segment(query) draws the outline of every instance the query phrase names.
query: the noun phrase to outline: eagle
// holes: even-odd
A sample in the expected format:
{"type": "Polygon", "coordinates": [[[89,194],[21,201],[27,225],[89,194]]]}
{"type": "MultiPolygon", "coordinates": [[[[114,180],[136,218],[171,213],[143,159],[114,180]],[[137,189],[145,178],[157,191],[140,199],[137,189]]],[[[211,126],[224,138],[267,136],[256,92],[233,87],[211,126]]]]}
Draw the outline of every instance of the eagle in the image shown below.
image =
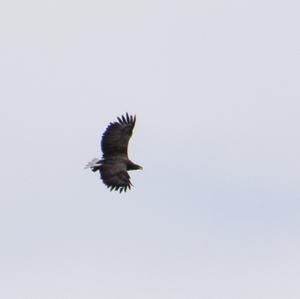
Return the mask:
{"type": "Polygon", "coordinates": [[[98,159],[96,158],[87,164],[85,168],[89,168],[94,172],[99,171],[103,183],[111,190],[109,191],[115,190],[120,192],[124,191],[125,192],[133,186],[130,180],[130,177],[127,171],[143,169],[142,167],[132,162],[128,157],[128,144],[134,128],[136,120],[136,116],[134,116],[127,114],[117,118],[118,121],[110,123],[102,136],[101,143],[101,147],[103,154],[102,159],[98,159]]]}

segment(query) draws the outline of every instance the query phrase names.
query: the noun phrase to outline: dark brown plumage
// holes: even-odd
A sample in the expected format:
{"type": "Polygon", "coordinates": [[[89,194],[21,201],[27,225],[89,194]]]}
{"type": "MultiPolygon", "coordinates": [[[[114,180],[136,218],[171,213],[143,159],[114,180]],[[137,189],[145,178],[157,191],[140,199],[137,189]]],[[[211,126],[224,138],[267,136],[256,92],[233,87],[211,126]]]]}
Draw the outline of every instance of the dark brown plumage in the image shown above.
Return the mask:
{"type": "Polygon", "coordinates": [[[117,118],[118,122],[110,123],[102,137],[101,143],[101,147],[103,154],[102,160],[94,159],[89,163],[87,164],[86,168],[91,168],[92,172],[100,171],[101,178],[105,185],[111,190],[117,190],[121,193],[122,191],[126,192],[128,187],[130,190],[132,185],[130,181],[130,177],[127,171],[141,169],[143,168],[129,160],[128,155],[128,144],[131,137],[136,120],[136,116],[126,115],[117,118]]]}

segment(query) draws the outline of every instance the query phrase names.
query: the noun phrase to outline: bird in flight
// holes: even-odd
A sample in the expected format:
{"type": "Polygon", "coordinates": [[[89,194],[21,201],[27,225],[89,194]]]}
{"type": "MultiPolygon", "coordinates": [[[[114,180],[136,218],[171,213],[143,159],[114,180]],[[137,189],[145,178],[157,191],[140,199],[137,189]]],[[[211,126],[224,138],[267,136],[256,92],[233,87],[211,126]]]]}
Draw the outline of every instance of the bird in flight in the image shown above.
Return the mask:
{"type": "Polygon", "coordinates": [[[101,142],[101,147],[103,154],[102,159],[98,159],[96,158],[87,164],[85,168],[89,168],[94,172],[99,170],[102,181],[111,190],[119,190],[120,194],[123,190],[125,192],[133,186],[130,181],[130,177],[127,171],[142,169],[142,167],[132,162],[128,157],[128,144],[131,137],[136,120],[136,116],[130,116],[127,112],[125,116],[118,117],[116,122],[111,122],[103,134],[101,142]]]}

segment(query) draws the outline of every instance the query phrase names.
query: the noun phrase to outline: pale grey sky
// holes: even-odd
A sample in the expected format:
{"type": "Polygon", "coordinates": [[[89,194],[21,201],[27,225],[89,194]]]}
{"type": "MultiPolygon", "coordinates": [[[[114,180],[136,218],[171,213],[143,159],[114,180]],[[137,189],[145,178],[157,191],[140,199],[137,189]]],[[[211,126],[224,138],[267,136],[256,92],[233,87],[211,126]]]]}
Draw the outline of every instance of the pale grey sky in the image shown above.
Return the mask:
{"type": "Polygon", "coordinates": [[[5,1],[0,6],[1,157],[0,224],[0,298],[12,299],[52,298],[159,299],[267,299],[298,299],[300,292],[299,214],[300,206],[299,117],[300,79],[300,5],[298,1],[236,0],[188,1],[22,1],[5,1]],[[99,176],[82,169],[90,159],[101,155],[99,146],[100,138],[108,123],[126,111],[137,116],[137,124],[129,148],[131,160],[143,166],[145,170],[131,173],[134,190],[125,194],[110,193],[100,181],[99,176]]]}

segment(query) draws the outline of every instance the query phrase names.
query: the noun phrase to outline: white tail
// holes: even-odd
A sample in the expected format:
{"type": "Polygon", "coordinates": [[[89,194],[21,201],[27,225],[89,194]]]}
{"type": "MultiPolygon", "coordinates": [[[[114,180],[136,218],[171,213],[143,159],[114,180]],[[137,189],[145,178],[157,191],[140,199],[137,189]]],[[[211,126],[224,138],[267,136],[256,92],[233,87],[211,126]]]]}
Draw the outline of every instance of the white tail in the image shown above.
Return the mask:
{"type": "Polygon", "coordinates": [[[88,162],[84,168],[86,169],[89,168],[95,168],[93,167],[98,166],[102,165],[98,163],[99,159],[96,158],[92,159],[89,163],[88,162]]]}

